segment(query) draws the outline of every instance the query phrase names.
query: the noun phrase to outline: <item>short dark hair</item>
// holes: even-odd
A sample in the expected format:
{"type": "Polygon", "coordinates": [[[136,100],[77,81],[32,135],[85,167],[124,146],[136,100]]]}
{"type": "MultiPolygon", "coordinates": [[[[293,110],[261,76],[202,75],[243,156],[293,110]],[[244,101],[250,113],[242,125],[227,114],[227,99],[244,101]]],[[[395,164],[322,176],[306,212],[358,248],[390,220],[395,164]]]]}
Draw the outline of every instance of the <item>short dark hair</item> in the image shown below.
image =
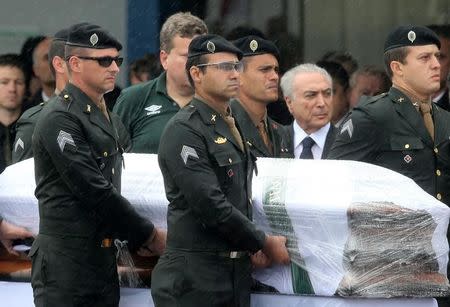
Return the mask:
{"type": "MultiPolygon", "coordinates": [[[[200,56],[196,56],[188,58],[186,64],[185,68],[188,78],[189,82],[194,89],[194,82],[190,74],[190,68],[197,65],[204,64],[207,62],[207,58],[206,55],[198,55],[200,56]]],[[[198,68],[203,72],[206,67],[202,66],[204,67],[200,67],[198,68]]]]}
{"type": "Polygon", "coordinates": [[[407,55],[408,55],[409,51],[409,47],[398,47],[400,48],[396,48],[386,51],[384,54],[384,60],[385,70],[390,79],[392,79],[393,73],[391,68],[390,67],[390,63],[393,61],[397,61],[403,64],[405,64],[407,55]]]}
{"type": "Polygon", "coordinates": [[[328,61],[335,62],[340,64],[345,68],[347,67],[348,71],[347,72],[349,76],[357,70],[359,66],[357,61],[350,52],[346,51],[341,51],[333,50],[325,53],[319,61],[328,61]]]}
{"type": "Polygon", "coordinates": [[[150,80],[160,75],[163,70],[160,62],[159,55],[153,54],[146,54],[141,58],[135,60],[130,64],[129,71],[130,77],[132,73],[135,75],[141,75],[145,73],[148,73],[150,80]]]}
{"type": "Polygon", "coordinates": [[[51,72],[53,72],[52,73],[54,77],[56,73],[52,63],[53,59],[57,56],[64,60],[65,54],[65,41],[59,40],[54,38],[50,46],[48,54],[48,58],[51,72]]]}
{"type": "Polygon", "coordinates": [[[341,85],[345,92],[349,87],[349,76],[347,72],[342,65],[336,62],[328,61],[319,61],[315,64],[320,67],[324,68],[330,75],[334,81],[341,85]]]}
{"type": "Polygon", "coordinates": [[[25,77],[25,72],[24,63],[20,55],[12,53],[10,53],[6,54],[0,55],[0,67],[14,67],[20,69],[23,73],[25,77]]]}

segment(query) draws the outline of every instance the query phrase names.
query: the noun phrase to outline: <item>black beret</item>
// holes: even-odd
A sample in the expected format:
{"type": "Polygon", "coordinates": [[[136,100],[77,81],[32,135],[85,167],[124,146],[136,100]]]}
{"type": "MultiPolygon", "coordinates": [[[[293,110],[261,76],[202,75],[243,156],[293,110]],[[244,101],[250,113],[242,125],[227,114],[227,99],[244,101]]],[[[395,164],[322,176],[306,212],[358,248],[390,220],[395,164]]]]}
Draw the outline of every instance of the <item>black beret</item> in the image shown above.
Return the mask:
{"type": "Polygon", "coordinates": [[[236,54],[240,61],[243,55],[240,49],[236,47],[230,42],[224,38],[218,35],[210,34],[206,34],[197,36],[192,40],[189,46],[188,53],[188,58],[189,58],[206,54],[211,54],[221,52],[226,52],[236,54]]]}
{"type": "Polygon", "coordinates": [[[69,36],[66,45],[73,46],[83,47],[84,48],[101,49],[116,48],[119,52],[122,48],[121,43],[109,33],[109,32],[97,25],[92,24],[88,23],[83,23],[77,26],[75,25],[71,27],[69,31],[69,36]]]}
{"type": "Polygon", "coordinates": [[[271,54],[279,60],[280,58],[279,50],[273,42],[259,37],[258,36],[250,35],[251,36],[246,36],[233,41],[233,44],[240,49],[243,53],[244,57],[257,55],[264,54],[271,54]]]}
{"type": "Polygon", "coordinates": [[[385,42],[384,48],[384,52],[396,48],[410,46],[420,46],[434,44],[440,49],[440,42],[438,37],[433,31],[426,27],[422,26],[416,26],[408,25],[406,26],[399,26],[389,34],[385,42]]]}

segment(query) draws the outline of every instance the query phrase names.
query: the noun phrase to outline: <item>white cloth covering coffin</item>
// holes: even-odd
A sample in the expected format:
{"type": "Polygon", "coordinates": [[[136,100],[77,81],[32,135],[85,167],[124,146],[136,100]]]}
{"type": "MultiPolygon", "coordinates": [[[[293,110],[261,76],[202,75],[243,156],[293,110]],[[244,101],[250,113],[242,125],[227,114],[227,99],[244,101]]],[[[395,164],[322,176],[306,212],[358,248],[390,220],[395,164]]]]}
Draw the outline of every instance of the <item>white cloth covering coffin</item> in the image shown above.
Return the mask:
{"type": "MultiPolygon", "coordinates": [[[[387,169],[364,163],[343,161],[274,159],[262,158],[257,160],[258,174],[253,181],[253,202],[255,223],[266,232],[286,235],[291,242],[289,246],[293,263],[306,270],[312,294],[328,296],[334,295],[344,277],[348,275],[349,268],[344,256],[351,233],[348,221],[348,211],[352,204],[391,204],[414,212],[420,210],[428,213],[434,222],[431,228],[432,236],[428,238],[432,256],[436,263],[436,272],[445,275],[449,248],[446,235],[450,213],[450,209],[445,205],[426,193],[410,179],[387,169]]],[[[139,213],[150,219],[159,227],[166,227],[166,213],[168,201],[165,196],[162,177],[158,165],[156,155],[136,154],[125,154],[125,167],[122,179],[122,193],[135,207],[139,213]]],[[[8,167],[0,177],[0,213],[5,219],[29,228],[36,234],[38,231],[38,207],[34,192],[35,185],[33,158],[8,167]]],[[[256,278],[286,294],[298,293],[290,266],[275,266],[254,273],[256,278]]],[[[377,293],[371,296],[370,292],[367,296],[388,297],[393,293],[377,293]]],[[[446,277],[443,286],[449,286],[446,277]]],[[[404,296],[401,291],[395,296],[404,296]]],[[[428,296],[421,293],[416,296],[428,296]]],[[[403,229],[406,236],[408,229],[403,229]]],[[[389,284],[389,278],[385,282],[389,284]]]]}

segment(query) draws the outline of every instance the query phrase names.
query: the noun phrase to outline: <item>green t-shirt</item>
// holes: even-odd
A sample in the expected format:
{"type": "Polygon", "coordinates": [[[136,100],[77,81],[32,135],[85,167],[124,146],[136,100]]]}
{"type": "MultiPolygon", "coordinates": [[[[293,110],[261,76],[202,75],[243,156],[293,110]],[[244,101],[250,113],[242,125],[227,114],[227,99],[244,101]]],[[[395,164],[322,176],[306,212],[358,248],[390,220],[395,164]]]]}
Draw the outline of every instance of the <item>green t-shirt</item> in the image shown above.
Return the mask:
{"type": "Polygon", "coordinates": [[[113,110],[120,118],[128,131],[132,142],[131,152],[138,153],[157,153],[161,135],[167,123],[180,109],[178,105],[172,98],[168,96],[166,86],[166,74],[164,71],[159,77],[148,82],[135,85],[123,90],[117,101],[113,110]]]}

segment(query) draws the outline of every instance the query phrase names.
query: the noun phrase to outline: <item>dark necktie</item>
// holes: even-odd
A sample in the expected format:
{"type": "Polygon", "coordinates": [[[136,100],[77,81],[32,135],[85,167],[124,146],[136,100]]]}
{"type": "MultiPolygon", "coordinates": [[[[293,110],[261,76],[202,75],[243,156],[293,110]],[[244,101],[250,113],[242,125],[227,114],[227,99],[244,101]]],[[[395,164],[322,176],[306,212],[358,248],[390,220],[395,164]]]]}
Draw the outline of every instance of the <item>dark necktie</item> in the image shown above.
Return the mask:
{"type": "Polygon", "coordinates": [[[268,133],[267,133],[264,120],[263,120],[261,121],[260,121],[257,127],[260,135],[266,147],[270,153],[271,155],[272,153],[272,145],[270,141],[268,133]]]}
{"type": "Polygon", "coordinates": [[[309,137],[304,138],[302,142],[303,147],[302,151],[300,155],[300,159],[312,159],[314,158],[312,152],[312,147],[315,143],[315,142],[312,138],[308,136],[309,137]]]}

